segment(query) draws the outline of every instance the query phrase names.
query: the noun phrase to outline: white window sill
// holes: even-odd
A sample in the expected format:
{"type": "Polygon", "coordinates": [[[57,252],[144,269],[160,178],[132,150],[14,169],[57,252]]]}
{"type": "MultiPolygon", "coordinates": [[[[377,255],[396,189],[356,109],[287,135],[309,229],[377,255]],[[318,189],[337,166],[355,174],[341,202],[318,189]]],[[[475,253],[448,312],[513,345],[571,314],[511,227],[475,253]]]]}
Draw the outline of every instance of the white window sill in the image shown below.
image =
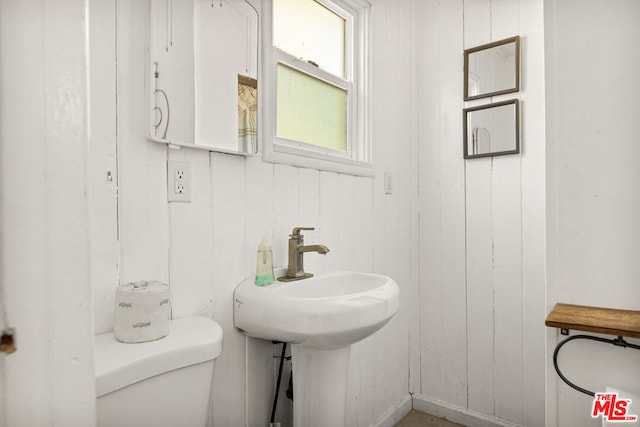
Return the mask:
{"type": "Polygon", "coordinates": [[[371,163],[359,161],[348,158],[341,158],[316,152],[274,145],[264,151],[263,156],[263,160],[273,163],[284,164],[298,167],[302,167],[346,174],[357,176],[374,177],[373,165],[371,163]]]}

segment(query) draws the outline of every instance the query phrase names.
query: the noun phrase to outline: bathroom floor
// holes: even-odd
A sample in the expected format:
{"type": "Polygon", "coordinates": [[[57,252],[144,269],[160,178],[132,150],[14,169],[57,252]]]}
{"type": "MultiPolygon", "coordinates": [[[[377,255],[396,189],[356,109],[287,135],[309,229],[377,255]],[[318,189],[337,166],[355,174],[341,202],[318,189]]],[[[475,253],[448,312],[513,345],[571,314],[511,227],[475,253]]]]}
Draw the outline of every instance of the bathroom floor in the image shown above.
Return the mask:
{"type": "Polygon", "coordinates": [[[403,418],[400,422],[395,425],[395,427],[463,427],[465,426],[448,421],[444,419],[435,417],[435,416],[418,411],[413,410],[403,418]]]}

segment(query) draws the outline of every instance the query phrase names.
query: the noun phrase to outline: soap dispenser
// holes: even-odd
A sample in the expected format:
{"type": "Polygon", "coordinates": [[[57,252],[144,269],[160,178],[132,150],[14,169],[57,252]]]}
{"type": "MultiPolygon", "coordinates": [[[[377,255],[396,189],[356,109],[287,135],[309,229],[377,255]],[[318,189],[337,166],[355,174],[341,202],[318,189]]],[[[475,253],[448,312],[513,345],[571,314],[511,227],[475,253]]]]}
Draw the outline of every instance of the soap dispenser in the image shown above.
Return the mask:
{"type": "Polygon", "coordinates": [[[267,240],[263,238],[258,246],[255,285],[262,286],[273,284],[275,280],[273,269],[273,261],[272,250],[267,240]]]}

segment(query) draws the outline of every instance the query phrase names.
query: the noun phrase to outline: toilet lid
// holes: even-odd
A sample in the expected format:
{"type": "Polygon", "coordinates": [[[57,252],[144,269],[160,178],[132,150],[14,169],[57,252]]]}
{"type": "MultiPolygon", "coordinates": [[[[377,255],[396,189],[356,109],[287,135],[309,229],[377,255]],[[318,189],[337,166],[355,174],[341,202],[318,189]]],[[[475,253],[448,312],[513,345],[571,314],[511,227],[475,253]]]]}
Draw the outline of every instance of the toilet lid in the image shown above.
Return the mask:
{"type": "Polygon", "coordinates": [[[124,343],[117,341],[111,333],[96,336],[94,342],[96,386],[97,397],[101,396],[132,384],[162,373],[192,365],[213,360],[220,355],[222,348],[222,339],[223,335],[221,327],[212,319],[204,317],[190,317],[172,321],[169,335],[159,340],[140,343],[124,343]]]}

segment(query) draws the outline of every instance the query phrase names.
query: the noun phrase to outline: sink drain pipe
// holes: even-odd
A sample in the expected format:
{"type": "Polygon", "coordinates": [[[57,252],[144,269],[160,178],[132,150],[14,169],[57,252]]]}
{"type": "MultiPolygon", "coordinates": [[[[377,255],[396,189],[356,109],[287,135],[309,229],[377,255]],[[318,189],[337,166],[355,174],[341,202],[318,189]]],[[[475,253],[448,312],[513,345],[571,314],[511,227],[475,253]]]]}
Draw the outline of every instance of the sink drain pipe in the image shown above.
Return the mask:
{"type": "MultiPolygon", "coordinates": [[[[285,357],[287,343],[283,341],[282,346],[282,351],[280,359],[279,370],[277,380],[272,410],[270,422],[270,427],[280,427],[280,423],[275,423],[275,417],[280,387],[283,368],[285,357]]],[[[273,344],[277,344],[280,342],[274,341],[273,344]]]]}

